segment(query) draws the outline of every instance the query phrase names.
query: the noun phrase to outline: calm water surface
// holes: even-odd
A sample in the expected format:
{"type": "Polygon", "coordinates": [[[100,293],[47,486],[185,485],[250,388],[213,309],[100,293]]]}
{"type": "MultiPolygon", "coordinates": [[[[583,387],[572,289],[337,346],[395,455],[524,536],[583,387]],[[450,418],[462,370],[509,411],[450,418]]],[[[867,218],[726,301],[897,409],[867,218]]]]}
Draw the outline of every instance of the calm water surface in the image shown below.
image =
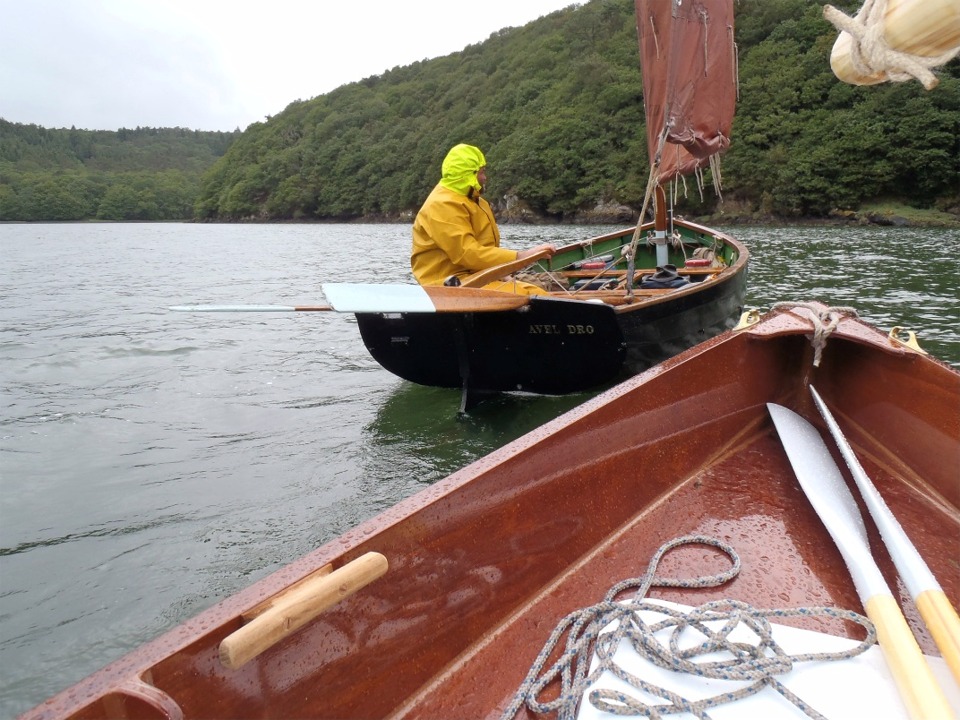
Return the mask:
{"type": "MultiPolygon", "coordinates": [[[[334,314],[180,314],[165,311],[173,303],[313,304],[324,301],[318,287],[323,281],[408,282],[409,227],[397,225],[0,225],[0,373],[0,718],[15,715],[198,612],[391,505],[592,396],[500,396],[458,419],[458,392],[413,386],[386,373],[365,353],[353,317],[334,314]]],[[[857,307],[863,317],[885,330],[899,324],[916,330],[926,350],[960,367],[960,313],[956,286],[960,233],[937,230],[784,228],[726,228],[750,245],[749,304],[763,308],[781,300],[818,300],[857,307]]],[[[516,247],[586,238],[613,228],[504,226],[505,243],[516,247]]]]}

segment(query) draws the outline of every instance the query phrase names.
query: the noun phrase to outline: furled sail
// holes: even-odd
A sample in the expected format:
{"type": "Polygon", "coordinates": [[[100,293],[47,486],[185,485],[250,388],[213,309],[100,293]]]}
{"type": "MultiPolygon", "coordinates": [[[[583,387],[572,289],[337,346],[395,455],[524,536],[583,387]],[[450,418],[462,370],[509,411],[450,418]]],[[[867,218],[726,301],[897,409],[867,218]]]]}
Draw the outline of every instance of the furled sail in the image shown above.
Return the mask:
{"type": "Polygon", "coordinates": [[[663,184],[707,166],[729,146],[737,92],[737,67],[732,0],[635,0],[643,80],[648,146],[657,184],[663,184]]]}

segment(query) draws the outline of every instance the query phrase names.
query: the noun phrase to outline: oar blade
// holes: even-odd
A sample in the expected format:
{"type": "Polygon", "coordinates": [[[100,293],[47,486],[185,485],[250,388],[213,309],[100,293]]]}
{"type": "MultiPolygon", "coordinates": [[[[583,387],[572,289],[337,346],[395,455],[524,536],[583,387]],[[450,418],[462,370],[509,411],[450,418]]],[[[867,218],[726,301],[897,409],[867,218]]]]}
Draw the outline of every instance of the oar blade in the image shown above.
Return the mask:
{"type": "Polygon", "coordinates": [[[869,511],[911,596],[958,683],[960,683],[960,619],[936,578],[870,479],[825,402],[811,384],[810,391],[815,403],[848,466],[869,511]]]}
{"type": "Polygon", "coordinates": [[[839,469],[818,431],[796,412],[769,402],[767,406],[800,485],[843,556],[862,601],[881,592],[889,594],[889,589],[871,554],[862,517],[839,469]]]}
{"type": "Polygon", "coordinates": [[[837,466],[819,433],[810,423],[792,411],[774,404],[768,404],[768,408],[800,484],[843,556],[867,615],[875,623],[880,647],[909,714],[913,718],[949,718],[951,713],[947,701],[930,670],[910,629],[871,554],[861,516],[837,466]]]}
{"type": "Polygon", "coordinates": [[[372,284],[328,283],[322,285],[323,293],[337,312],[364,313],[490,313],[516,310],[528,304],[531,300],[528,296],[505,292],[463,287],[427,286],[404,284],[372,284]]]}
{"type": "Polygon", "coordinates": [[[436,313],[436,307],[423,287],[418,285],[403,284],[323,283],[321,287],[326,299],[337,312],[362,313],[436,313]]]}

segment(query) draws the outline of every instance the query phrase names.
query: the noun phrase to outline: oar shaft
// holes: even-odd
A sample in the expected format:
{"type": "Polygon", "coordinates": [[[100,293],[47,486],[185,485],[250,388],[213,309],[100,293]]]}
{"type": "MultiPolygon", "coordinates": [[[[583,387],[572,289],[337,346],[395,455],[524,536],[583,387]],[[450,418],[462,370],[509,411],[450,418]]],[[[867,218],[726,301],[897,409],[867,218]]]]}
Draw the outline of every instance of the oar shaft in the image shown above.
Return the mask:
{"type": "Polygon", "coordinates": [[[300,312],[333,311],[332,307],[328,305],[295,306],[273,305],[181,305],[168,307],[169,311],[186,312],[300,312]]]}
{"type": "Polygon", "coordinates": [[[820,434],[806,419],[786,408],[768,402],[768,408],[800,485],[837,546],[847,565],[866,613],[876,626],[879,645],[910,717],[915,719],[950,718],[952,711],[910,629],[872,556],[858,508],[820,434]]]}
{"type": "Polygon", "coordinates": [[[928,720],[941,718],[945,720],[953,717],[953,712],[935,678],[894,598],[886,594],[870,597],[865,604],[865,611],[876,627],[878,643],[911,718],[928,720]]]}
{"type": "Polygon", "coordinates": [[[960,619],[944,592],[940,590],[928,590],[916,597],[915,601],[918,609],[937,646],[940,650],[956,681],[960,686],[960,619]]]}
{"type": "Polygon", "coordinates": [[[924,591],[930,589],[940,589],[938,582],[867,474],[831,412],[813,386],[809,389],[816,404],[847,465],[865,503],[875,523],[908,590],[914,598],[924,591]]]}
{"type": "Polygon", "coordinates": [[[831,412],[813,386],[810,386],[811,394],[853,477],[869,511],[911,596],[916,603],[921,616],[956,680],[960,684],[960,618],[924,560],[866,473],[831,412]]]}
{"type": "Polygon", "coordinates": [[[504,264],[478,271],[461,280],[461,287],[468,288],[481,288],[485,285],[505,277],[525,268],[539,260],[550,256],[551,252],[545,250],[522,259],[517,259],[504,264]]]}

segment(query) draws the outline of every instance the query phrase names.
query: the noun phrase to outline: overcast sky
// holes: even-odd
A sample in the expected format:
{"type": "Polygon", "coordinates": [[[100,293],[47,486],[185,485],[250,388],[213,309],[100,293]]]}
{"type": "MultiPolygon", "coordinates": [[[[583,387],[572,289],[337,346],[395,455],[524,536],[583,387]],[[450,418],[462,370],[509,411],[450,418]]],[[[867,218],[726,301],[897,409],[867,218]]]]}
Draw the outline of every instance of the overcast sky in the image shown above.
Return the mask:
{"type": "Polygon", "coordinates": [[[442,56],[483,40],[504,27],[519,26],[551,12],[576,4],[573,0],[0,0],[0,117],[9,121],[51,127],[116,130],[121,127],[182,127],[205,130],[234,130],[279,113],[293,100],[313,98],[348,83],[423,59],[442,56]]]}

